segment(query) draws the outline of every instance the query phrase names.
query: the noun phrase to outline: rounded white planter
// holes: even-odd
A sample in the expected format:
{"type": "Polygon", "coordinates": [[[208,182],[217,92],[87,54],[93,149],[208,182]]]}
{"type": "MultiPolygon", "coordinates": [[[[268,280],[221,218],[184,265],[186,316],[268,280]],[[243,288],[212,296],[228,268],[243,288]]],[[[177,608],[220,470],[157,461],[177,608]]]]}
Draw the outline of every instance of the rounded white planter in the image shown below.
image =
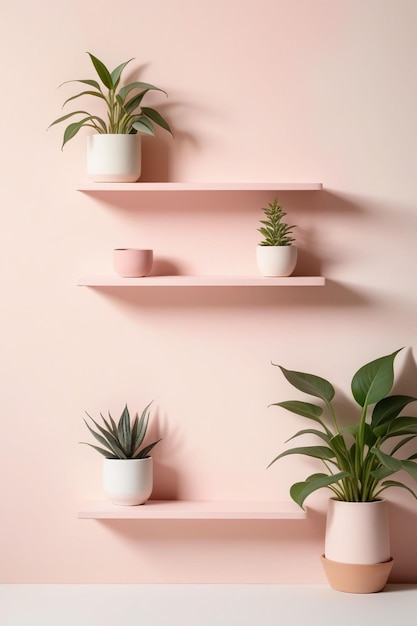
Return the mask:
{"type": "Polygon", "coordinates": [[[106,495],[113,504],[122,505],[139,505],[145,503],[149,498],[152,492],[153,484],[153,460],[151,456],[143,459],[103,459],[103,488],[106,495]]]}
{"type": "Polygon", "coordinates": [[[256,250],[256,259],[258,268],[261,274],[265,276],[265,277],[290,276],[294,270],[297,262],[298,251],[296,246],[291,245],[287,246],[265,246],[257,245],[256,250]]]}
{"type": "Polygon", "coordinates": [[[126,248],[124,249],[115,249],[113,252],[113,262],[116,273],[123,277],[142,277],[147,276],[151,269],[153,264],[153,249],[142,249],[126,248]]]}
{"type": "Polygon", "coordinates": [[[366,565],[383,563],[389,561],[391,556],[390,547],[388,504],[386,500],[380,500],[373,502],[346,502],[330,499],[327,514],[325,544],[325,558],[342,563],[366,565]]]}
{"type": "Polygon", "coordinates": [[[92,134],[87,137],[87,172],[94,182],[135,182],[140,178],[141,172],[141,138],[140,134],[92,134]]]}

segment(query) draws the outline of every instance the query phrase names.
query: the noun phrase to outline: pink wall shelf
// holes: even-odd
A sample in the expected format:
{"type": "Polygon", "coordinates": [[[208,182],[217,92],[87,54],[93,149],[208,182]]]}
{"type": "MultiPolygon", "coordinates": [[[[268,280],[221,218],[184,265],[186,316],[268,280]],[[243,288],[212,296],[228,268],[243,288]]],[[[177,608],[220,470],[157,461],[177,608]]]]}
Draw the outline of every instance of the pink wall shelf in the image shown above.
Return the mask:
{"type": "Polygon", "coordinates": [[[81,504],[78,513],[78,519],[136,519],[140,520],[171,519],[180,519],[205,520],[216,519],[221,520],[232,519],[251,520],[303,519],[307,517],[306,511],[302,510],[294,502],[256,502],[210,501],[168,501],[148,500],[145,505],[135,506],[118,506],[105,501],[86,501],[81,504]]]}
{"type": "Polygon", "coordinates": [[[108,191],[133,191],[137,192],[144,191],[252,191],[318,191],[323,189],[322,183],[287,183],[283,182],[259,183],[248,183],[192,182],[139,182],[135,183],[81,183],[77,185],[77,190],[85,192],[108,191]]]}
{"type": "Polygon", "coordinates": [[[261,276],[213,276],[148,276],[141,278],[123,278],[116,276],[86,276],[78,278],[77,282],[77,286],[102,287],[209,287],[281,287],[290,286],[294,287],[325,286],[325,278],[318,276],[299,276],[266,278],[261,276]]]}

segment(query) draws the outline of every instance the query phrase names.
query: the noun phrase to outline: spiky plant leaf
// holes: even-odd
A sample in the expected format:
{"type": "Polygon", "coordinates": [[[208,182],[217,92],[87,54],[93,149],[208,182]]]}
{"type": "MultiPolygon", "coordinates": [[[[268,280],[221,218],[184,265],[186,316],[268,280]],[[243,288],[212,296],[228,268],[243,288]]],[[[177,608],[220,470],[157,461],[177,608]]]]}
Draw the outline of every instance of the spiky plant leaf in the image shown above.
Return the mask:
{"type": "Polygon", "coordinates": [[[132,458],[146,458],[149,454],[152,449],[162,440],[158,438],[158,440],[148,445],[141,449],[136,452],[135,453],[132,458]]]}
{"type": "Polygon", "coordinates": [[[89,415],[87,415],[97,429],[96,431],[84,420],[87,427],[103,448],[86,444],[93,447],[102,454],[111,458],[125,459],[134,458],[141,458],[148,455],[153,448],[161,439],[142,448],[141,447],[145,437],[149,420],[149,408],[152,402],[147,405],[143,411],[140,420],[137,413],[132,425],[129,411],[126,404],[117,425],[109,413],[109,418],[107,421],[100,412],[104,426],[101,425],[89,415]]]}

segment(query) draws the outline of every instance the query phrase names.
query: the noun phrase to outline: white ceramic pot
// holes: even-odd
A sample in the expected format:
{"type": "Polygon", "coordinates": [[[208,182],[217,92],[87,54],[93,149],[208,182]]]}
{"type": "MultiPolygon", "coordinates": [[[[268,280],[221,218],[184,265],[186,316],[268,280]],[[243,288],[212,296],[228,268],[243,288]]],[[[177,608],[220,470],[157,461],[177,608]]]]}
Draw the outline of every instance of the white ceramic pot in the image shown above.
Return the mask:
{"type": "Polygon", "coordinates": [[[261,274],[265,276],[265,277],[290,276],[294,270],[297,262],[297,247],[292,245],[286,246],[265,246],[257,245],[256,250],[256,259],[258,268],[261,274]]]}
{"type": "Polygon", "coordinates": [[[94,182],[135,182],[140,178],[141,172],[141,134],[97,134],[87,136],[87,172],[94,182]]]}
{"type": "Polygon", "coordinates": [[[381,563],[389,561],[391,556],[390,545],[388,507],[387,501],[382,499],[374,502],[345,502],[330,498],[327,513],[325,544],[325,558],[342,563],[366,565],[381,563]]]}
{"type": "Polygon", "coordinates": [[[150,272],[153,262],[153,249],[147,249],[121,248],[113,250],[113,262],[116,273],[123,277],[144,277],[150,272]]]}
{"type": "Polygon", "coordinates": [[[106,495],[113,504],[122,505],[139,505],[145,503],[149,498],[152,492],[153,484],[153,461],[152,457],[147,457],[142,459],[103,459],[103,488],[106,495]]]}

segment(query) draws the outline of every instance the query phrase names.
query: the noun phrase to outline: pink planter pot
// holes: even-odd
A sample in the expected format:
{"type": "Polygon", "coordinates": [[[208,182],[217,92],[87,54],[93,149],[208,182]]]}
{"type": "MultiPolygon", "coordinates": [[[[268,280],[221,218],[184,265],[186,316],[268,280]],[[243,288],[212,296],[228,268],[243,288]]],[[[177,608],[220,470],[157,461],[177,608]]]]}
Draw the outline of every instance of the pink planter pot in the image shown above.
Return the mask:
{"type": "Polygon", "coordinates": [[[325,544],[325,553],[321,558],[322,564],[331,587],[339,591],[354,593],[373,593],[383,589],[388,579],[393,563],[390,552],[389,520],[388,515],[388,503],[384,499],[372,502],[345,502],[330,498],[328,505],[325,544]]]}
{"type": "Polygon", "coordinates": [[[373,502],[346,502],[330,499],[328,504],[325,545],[325,558],[342,563],[361,564],[374,564],[388,561],[391,557],[390,548],[388,509],[388,503],[384,499],[373,502]]]}
{"type": "Polygon", "coordinates": [[[123,249],[115,249],[113,252],[113,262],[116,273],[123,277],[145,277],[151,270],[153,262],[153,249],[143,249],[125,248],[123,249]]]}

